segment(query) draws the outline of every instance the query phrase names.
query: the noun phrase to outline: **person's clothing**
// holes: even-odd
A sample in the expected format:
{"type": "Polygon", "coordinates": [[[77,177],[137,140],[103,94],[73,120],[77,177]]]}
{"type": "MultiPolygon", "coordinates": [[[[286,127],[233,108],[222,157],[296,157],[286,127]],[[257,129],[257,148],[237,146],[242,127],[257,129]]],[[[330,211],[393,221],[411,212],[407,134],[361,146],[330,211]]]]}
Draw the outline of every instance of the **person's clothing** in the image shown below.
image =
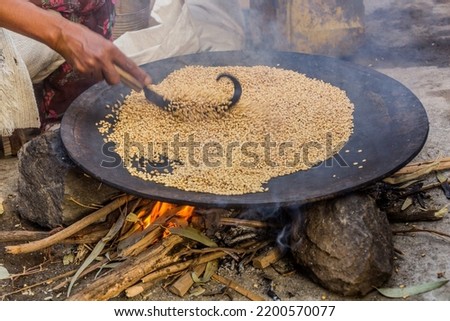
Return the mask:
{"type": "MultiPolygon", "coordinates": [[[[88,76],[84,76],[74,71],[70,64],[65,62],[56,70],[45,79],[39,89],[43,93],[36,96],[43,98],[38,102],[42,124],[44,126],[61,118],[64,113],[73,101],[83,92],[96,83],[88,76]]],[[[65,18],[77,23],[84,25],[107,39],[112,39],[112,30],[115,18],[115,4],[116,0],[41,0],[41,7],[45,9],[49,9],[57,11],[65,18]]]]}

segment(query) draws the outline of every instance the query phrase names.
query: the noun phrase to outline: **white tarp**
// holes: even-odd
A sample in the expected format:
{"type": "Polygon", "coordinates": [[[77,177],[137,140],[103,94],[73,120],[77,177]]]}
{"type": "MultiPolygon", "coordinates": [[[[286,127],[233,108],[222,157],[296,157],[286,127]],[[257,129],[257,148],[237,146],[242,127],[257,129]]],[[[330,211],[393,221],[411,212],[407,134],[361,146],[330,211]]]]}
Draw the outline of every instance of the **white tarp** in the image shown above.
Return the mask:
{"type": "Polygon", "coordinates": [[[142,30],[127,32],[116,40],[115,44],[138,64],[142,64],[153,61],[174,56],[205,51],[238,50],[243,48],[245,40],[244,23],[240,5],[238,0],[156,0],[152,13],[153,19],[157,21],[158,25],[142,30]]]}

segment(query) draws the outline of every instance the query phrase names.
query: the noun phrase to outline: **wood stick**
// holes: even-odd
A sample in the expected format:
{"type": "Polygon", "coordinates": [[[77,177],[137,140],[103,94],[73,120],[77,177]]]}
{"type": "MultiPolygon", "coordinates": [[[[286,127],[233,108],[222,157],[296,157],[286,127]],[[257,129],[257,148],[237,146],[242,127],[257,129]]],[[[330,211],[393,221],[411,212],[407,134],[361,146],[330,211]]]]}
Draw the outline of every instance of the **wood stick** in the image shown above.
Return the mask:
{"type": "Polygon", "coordinates": [[[275,227],[275,225],[266,222],[253,220],[249,220],[233,218],[227,218],[225,217],[220,219],[220,223],[221,225],[234,226],[243,226],[253,228],[266,228],[275,227]]]}
{"type": "MultiPolygon", "coordinates": [[[[126,222],[123,227],[121,231],[119,241],[126,239],[137,232],[138,231],[142,231],[142,226],[136,222],[126,222]]],[[[131,209],[129,213],[132,213],[136,215],[139,219],[145,214],[149,213],[151,209],[155,204],[157,202],[145,202],[141,201],[141,202],[135,204],[136,206],[131,206],[131,209]],[[139,205],[139,210],[135,213],[136,209],[137,209],[137,204],[142,204],[141,205],[139,205]]]]}
{"type": "Polygon", "coordinates": [[[120,256],[124,257],[137,255],[145,249],[151,244],[162,234],[163,230],[162,225],[166,224],[166,223],[176,215],[180,209],[178,206],[174,208],[166,211],[163,215],[159,217],[149,226],[144,230],[129,237],[129,238],[122,241],[124,244],[131,241],[133,243],[131,245],[122,250],[120,256]]]}
{"type": "Polygon", "coordinates": [[[211,277],[218,282],[221,283],[237,292],[249,299],[253,301],[265,301],[265,298],[243,287],[236,283],[231,280],[221,276],[215,274],[211,277]]]}
{"type": "Polygon", "coordinates": [[[79,233],[61,241],[60,243],[65,244],[92,244],[96,243],[102,239],[108,232],[108,230],[98,230],[100,231],[95,231],[84,234],[79,233]]]}
{"type": "Polygon", "coordinates": [[[165,229],[161,226],[157,225],[153,225],[148,227],[149,231],[143,238],[134,244],[124,249],[120,252],[119,257],[124,257],[135,256],[142,252],[143,251],[150,245],[156,241],[157,239],[162,237],[164,230],[165,229]]]}
{"type": "Polygon", "coordinates": [[[112,212],[134,198],[133,196],[125,195],[115,200],[102,208],[87,216],[66,228],[61,231],[41,240],[35,241],[25,244],[5,247],[7,253],[14,254],[30,253],[36,251],[41,250],[50,246],[56,244],[80,231],[84,228],[96,222],[105,217],[112,212]]]}
{"type": "Polygon", "coordinates": [[[156,271],[142,278],[142,282],[146,283],[154,281],[162,277],[168,276],[172,274],[177,273],[184,270],[192,265],[196,265],[206,263],[222,257],[228,254],[221,251],[210,253],[206,255],[201,256],[197,258],[174,264],[165,268],[161,270],[156,271]]]}
{"type": "Polygon", "coordinates": [[[171,292],[181,297],[183,297],[189,290],[193,285],[194,281],[192,277],[192,273],[194,273],[198,276],[199,276],[204,272],[206,267],[206,263],[197,266],[193,268],[193,271],[188,270],[175,281],[168,289],[171,292]]]}
{"type": "Polygon", "coordinates": [[[405,222],[428,221],[435,221],[443,219],[446,214],[446,211],[436,210],[430,210],[422,211],[418,210],[410,211],[407,210],[403,211],[387,211],[386,213],[389,221],[394,222],[405,222]]]}
{"type": "Polygon", "coordinates": [[[207,254],[194,259],[187,260],[187,261],[174,264],[155,271],[149,274],[142,278],[142,282],[126,290],[127,297],[133,297],[138,295],[153,286],[155,286],[153,282],[157,280],[185,270],[192,266],[206,263],[217,259],[222,257],[227,254],[221,251],[216,252],[207,254]]]}
{"type": "Polygon", "coordinates": [[[25,291],[32,288],[45,284],[50,284],[60,279],[68,277],[74,273],[76,272],[74,271],[70,271],[62,274],[34,284],[27,286],[24,287],[15,291],[3,294],[0,297],[3,301],[7,296],[25,291]]]}
{"type": "Polygon", "coordinates": [[[0,231],[0,243],[7,242],[16,242],[33,241],[37,240],[42,239],[49,236],[49,232],[43,231],[0,231]]]}
{"type": "Polygon", "coordinates": [[[439,163],[436,168],[435,170],[437,171],[450,169],[450,157],[440,159],[413,163],[409,164],[402,168],[398,171],[394,173],[391,177],[399,176],[413,173],[422,168],[433,163],[437,162],[439,163]]]}
{"type": "MultiPolygon", "coordinates": [[[[41,231],[0,231],[0,243],[19,242],[30,241],[34,241],[42,239],[51,235],[49,232],[41,231]]],[[[99,240],[107,234],[108,230],[102,230],[98,231],[95,231],[88,234],[81,234],[75,235],[71,237],[61,241],[60,243],[65,244],[90,244],[98,242],[99,240]]]]}
{"type": "Polygon", "coordinates": [[[386,177],[388,178],[383,179],[383,182],[393,185],[396,185],[414,180],[430,174],[431,173],[437,170],[439,163],[435,162],[437,163],[433,163],[425,165],[414,171],[412,173],[394,176],[386,177]]]}
{"type": "Polygon", "coordinates": [[[98,279],[82,290],[68,298],[68,300],[81,301],[97,301],[108,300],[119,295],[123,291],[137,282],[143,277],[153,271],[155,266],[160,259],[165,257],[177,245],[185,240],[177,235],[171,235],[135,257],[130,258],[115,268],[111,273],[104,277],[98,279]]]}
{"type": "Polygon", "coordinates": [[[406,230],[393,230],[392,233],[396,235],[401,234],[412,233],[421,232],[433,234],[444,237],[449,238],[450,238],[450,234],[445,233],[440,231],[428,229],[424,229],[413,227],[413,228],[406,230]]]}
{"type": "MultiPolygon", "coordinates": [[[[434,182],[436,183],[431,183],[424,186],[418,190],[415,190],[407,192],[403,192],[400,194],[401,198],[405,198],[412,195],[422,192],[428,191],[428,190],[436,188],[441,186],[443,184],[439,182],[434,182]]],[[[450,180],[447,181],[450,182],[450,180]]]]}
{"type": "Polygon", "coordinates": [[[277,247],[273,247],[273,248],[259,256],[255,257],[252,261],[253,266],[259,269],[263,269],[276,262],[282,258],[282,257],[286,254],[277,247]]]}

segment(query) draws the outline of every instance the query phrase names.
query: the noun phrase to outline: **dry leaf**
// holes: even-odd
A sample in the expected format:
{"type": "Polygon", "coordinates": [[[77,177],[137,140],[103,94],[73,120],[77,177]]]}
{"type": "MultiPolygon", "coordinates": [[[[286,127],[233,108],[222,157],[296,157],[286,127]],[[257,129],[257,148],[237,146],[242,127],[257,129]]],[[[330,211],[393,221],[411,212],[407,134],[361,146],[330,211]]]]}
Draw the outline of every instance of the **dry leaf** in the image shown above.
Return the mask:
{"type": "Polygon", "coordinates": [[[126,218],[127,223],[128,222],[135,223],[141,220],[139,218],[137,215],[133,213],[129,213],[126,218]]]}
{"type": "Polygon", "coordinates": [[[444,207],[435,213],[435,217],[438,218],[442,218],[448,213],[448,209],[447,206],[444,206],[444,207]]]}
{"type": "Polygon", "coordinates": [[[440,172],[439,171],[436,175],[437,178],[440,183],[442,184],[448,181],[448,179],[445,175],[440,172]]]}
{"type": "Polygon", "coordinates": [[[403,211],[405,210],[413,204],[413,199],[411,197],[407,197],[402,205],[401,210],[403,211]]]}
{"type": "Polygon", "coordinates": [[[202,295],[206,290],[204,288],[200,287],[196,287],[194,290],[190,291],[190,296],[196,297],[202,295]]]}
{"type": "Polygon", "coordinates": [[[66,266],[73,263],[75,259],[75,258],[74,254],[70,253],[70,254],[64,256],[63,259],[63,265],[66,266]]]}
{"type": "Polygon", "coordinates": [[[381,288],[376,290],[384,296],[391,298],[406,298],[415,295],[431,291],[439,288],[446,284],[450,280],[443,280],[439,281],[435,281],[418,285],[408,287],[388,288],[381,288]]]}
{"type": "Polygon", "coordinates": [[[417,179],[418,180],[413,180],[402,185],[397,188],[401,189],[405,189],[410,186],[419,182],[421,181],[417,179]]]}
{"type": "Polygon", "coordinates": [[[201,243],[206,246],[211,247],[218,247],[218,245],[213,241],[211,239],[204,235],[198,230],[194,228],[190,227],[186,227],[184,228],[170,228],[169,231],[173,234],[181,236],[198,242],[201,243]]]}
{"type": "Polygon", "coordinates": [[[0,280],[7,279],[11,276],[10,275],[8,271],[5,267],[1,266],[0,267],[0,280]]]}
{"type": "Polygon", "coordinates": [[[194,283],[205,283],[210,281],[212,276],[213,275],[217,272],[219,265],[218,260],[214,260],[207,263],[204,273],[202,278],[198,277],[195,272],[192,272],[191,276],[194,283]]]}
{"type": "Polygon", "coordinates": [[[83,244],[80,244],[77,248],[75,259],[75,264],[80,264],[85,258],[88,254],[90,250],[88,247],[83,244]]]}
{"type": "Polygon", "coordinates": [[[117,235],[125,222],[125,216],[121,215],[119,218],[110,229],[106,236],[103,237],[96,245],[90,254],[83,263],[72,278],[67,291],[67,297],[69,297],[73,286],[80,275],[94,260],[98,257],[105,247],[108,242],[117,235]]]}

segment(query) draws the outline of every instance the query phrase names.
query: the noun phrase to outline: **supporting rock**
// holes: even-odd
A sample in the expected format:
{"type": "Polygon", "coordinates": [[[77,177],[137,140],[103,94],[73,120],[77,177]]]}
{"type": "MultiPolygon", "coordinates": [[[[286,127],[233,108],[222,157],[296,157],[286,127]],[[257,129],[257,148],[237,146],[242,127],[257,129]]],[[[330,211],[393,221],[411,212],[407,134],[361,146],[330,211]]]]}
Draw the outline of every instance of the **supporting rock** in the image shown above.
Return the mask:
{"type": "Polygon", "coordinates": [[[44,133],[25,144],[19,153],[19,174],[17,206],[21,217],[45,227],[52,228],[71,224],[94,210],[90,204],[103,204],[119,193],[116,189],[111,188],[88,176],[78,169],[69,158],[60,138],[59,131],[44,133]]]}
{"type": "Polygon", "coordinates": [[[362,194],[351,194],[343,197],[307,205],[303,210],[303,215],[297,217],[292,227],[291,240],[291,251],[297,263],[316,281],[324,287],[330,290],[346,296],[362,296],[383,284],[390,277],[393,267],[393,252],[392,235],[386,215],[377,208],[374,200],[369,196],[362,194]]]}

